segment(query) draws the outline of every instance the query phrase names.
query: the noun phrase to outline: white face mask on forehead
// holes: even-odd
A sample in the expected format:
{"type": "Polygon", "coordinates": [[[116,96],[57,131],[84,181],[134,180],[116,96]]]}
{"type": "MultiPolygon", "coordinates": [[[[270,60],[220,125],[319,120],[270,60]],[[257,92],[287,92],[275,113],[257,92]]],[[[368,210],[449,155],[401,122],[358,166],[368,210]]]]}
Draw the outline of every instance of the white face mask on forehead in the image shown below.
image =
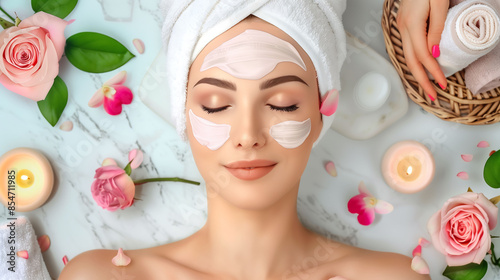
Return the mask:
{"type": "Polygon", "coordinates": [[[224,43],[209,53],[205,58],[200,70],[200,72],[216,67],[237,78],[243,79],[256,80],[260,79],[273,71],[277,64],[281,62],[291,62],[296,64],[306,71],[306,66],[299,53],[291,44],[266,32],[257,30],[249,29],[224,43]]]}

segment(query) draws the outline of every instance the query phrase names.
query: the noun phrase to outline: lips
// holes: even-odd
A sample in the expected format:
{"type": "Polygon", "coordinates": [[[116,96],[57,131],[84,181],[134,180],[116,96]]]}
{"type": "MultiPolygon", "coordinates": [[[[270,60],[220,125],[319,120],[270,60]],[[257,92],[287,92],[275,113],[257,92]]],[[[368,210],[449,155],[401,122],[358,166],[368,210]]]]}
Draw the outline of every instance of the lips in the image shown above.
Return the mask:
{"type": "Polygon", "coordinates": [[[267,174],[275,167],[277,163],[273,161],[265,160],[254,160],[250,161],[239,161],[230,163],[224,166],[232,175],[239,179],[244,180],[255,180],[261,178],[267,174]]]}

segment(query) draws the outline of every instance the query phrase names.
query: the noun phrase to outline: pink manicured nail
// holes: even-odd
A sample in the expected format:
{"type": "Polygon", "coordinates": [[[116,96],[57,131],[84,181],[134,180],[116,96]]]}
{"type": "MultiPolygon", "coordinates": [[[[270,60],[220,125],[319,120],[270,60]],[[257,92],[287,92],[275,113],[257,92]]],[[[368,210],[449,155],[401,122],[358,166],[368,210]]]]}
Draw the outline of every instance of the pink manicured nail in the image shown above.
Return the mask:
{"type": "Polygon", "coordinates": [[[429,98],[433,101],[435,101],[435,99],[432,95],[428,94],[429,98]]]}
{"type": "Polygon", "coordinates": [[[436,58],[440,56],[440,50],[439,45],[434,45],[432,48],[432,54],[434,58],[436,58]]]}
{"type": "Polygon", "coordinates": [[[442,83],[438,83],[440,87],[444,90],[446,89],[446,86],[441,84],[442,83]]]}

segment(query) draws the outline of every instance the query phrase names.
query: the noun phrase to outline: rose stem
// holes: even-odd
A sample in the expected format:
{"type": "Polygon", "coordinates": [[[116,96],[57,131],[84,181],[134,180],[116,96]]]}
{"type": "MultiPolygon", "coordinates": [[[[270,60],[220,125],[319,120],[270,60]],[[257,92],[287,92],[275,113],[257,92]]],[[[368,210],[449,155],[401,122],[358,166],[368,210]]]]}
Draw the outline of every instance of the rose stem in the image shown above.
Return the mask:
{"type": "Polygon", "coordinates": [[[496,256],[494,249],[494,245],[495,244],[491,243],[491,260],[492,264],[499,266],[500,266],[500,259],[497,259],[496,256]]]}
{"type": "Polygon", "coordinates": [[[139,185],[150,182],[171,181],[187,183],[196,185],[200,185],[200,183],[198,182],[193,181],[180,178],[176,177],[172,177],[174,178],[155,178],[145,179],[134,181],[135,186],[136,185],[139,185]]]}
{"type": "Polygon", "coordinates": [[[1,7],[0,6],[0,10],[13,21],[15,22],[15,19],[11,16],[1,7]]]}

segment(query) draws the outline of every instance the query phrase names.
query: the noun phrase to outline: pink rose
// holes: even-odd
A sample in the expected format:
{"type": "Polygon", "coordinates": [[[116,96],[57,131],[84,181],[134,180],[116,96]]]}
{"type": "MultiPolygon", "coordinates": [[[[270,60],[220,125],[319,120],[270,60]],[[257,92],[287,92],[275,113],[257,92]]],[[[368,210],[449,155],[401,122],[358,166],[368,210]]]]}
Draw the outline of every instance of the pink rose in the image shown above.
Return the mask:
{"type": "Polygon", "coordinates": [[[132,205],[133,203],[135,192],[135,185],[131,178],[126,174],[124,170],[115,165],[107,165],[97,169],[94,177],[95,179],[91,187],[92,196],[99,206],[106,210],[113,211],[117,210],[119,208],[124,209],[132,205]]]}
{"type": "Polygon", "coordinates": [[[494,229],[497,222],[498,208],[483,195],[471,192],[468,192],[451,198],[444,204],[443,208],[431,217],[428,223],[428,229],[431,236],[433,245],[437,250],[446,256],[446,261],[449,266],[460,266],[472,263],[480,264],[489,250],[490,250],[491,242],[490,230],[494,229]]]}
{"type": "Polygon", "coordinates": [[[68,22],[57,17],[43,12],[38,12],[32,16],[22,20],[18,27],[13,26],[0,32],[0,83],[10,90],[16,93],[36,101],[43,100],[46,96],[53,84],[55,78],[58,74],[59,70],[59,61],[63,54],[65,43],[64,30],[68,22]]]}

